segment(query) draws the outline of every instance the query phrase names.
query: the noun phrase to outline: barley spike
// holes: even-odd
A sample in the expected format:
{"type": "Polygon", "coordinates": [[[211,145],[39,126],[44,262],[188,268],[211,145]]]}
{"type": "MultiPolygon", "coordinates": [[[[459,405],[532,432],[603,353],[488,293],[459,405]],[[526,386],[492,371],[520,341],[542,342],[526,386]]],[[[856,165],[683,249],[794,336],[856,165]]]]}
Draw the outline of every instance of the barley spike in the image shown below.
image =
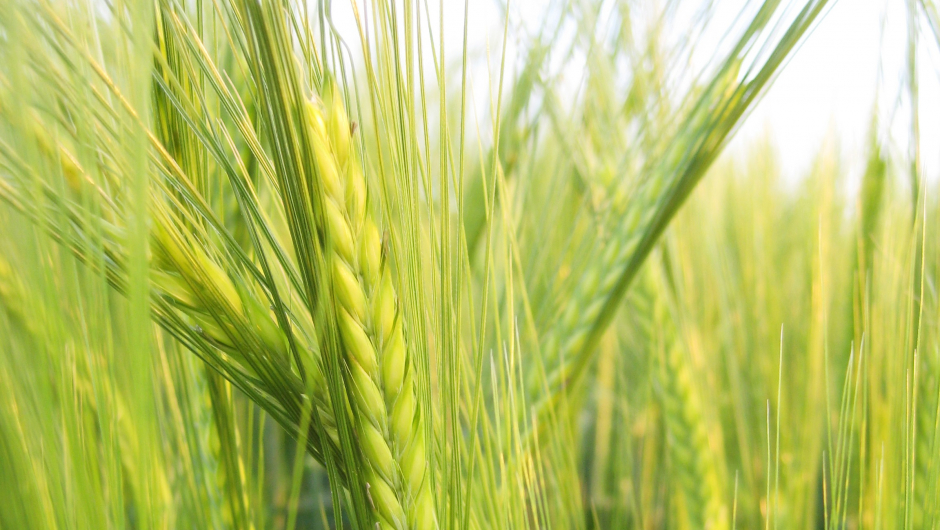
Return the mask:
{"type": "Polygon", "coordinates": [[[338,327],[349,361],[349,378],[360,419],[358,431],[363,453],[369,465],[368,492],[381,526],[387,528],[437,528],[433,498],[429,483],[422,420],[418,412],[414,374],[405,342],[400,307],[393,283],[388,256],[384,256],[379,229],[367,210],[367,186],[362,167],[354,154],[348,118],[336,87],[330,87],[321,102],[308,102],[307,108],[312,126],[312,145],[323,195],[323,207],[332,248],[331,269],[338,327]]]}

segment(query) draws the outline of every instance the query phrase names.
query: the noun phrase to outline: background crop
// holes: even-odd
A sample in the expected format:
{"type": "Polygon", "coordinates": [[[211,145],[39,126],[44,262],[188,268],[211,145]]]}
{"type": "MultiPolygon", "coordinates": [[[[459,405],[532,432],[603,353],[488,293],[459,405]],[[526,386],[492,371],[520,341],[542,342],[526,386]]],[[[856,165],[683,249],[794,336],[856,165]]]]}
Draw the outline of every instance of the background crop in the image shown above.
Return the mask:
{"type": "Polygon", "coordinates": [[[730,19],[709,2],[548,1],[536,20],[514,21],[512,6],[476,28],[472,2],[117,1],[11,0],[0,4],[0,495],[0,528],[710,528],[932,529],[940,527],[940,202],[924,161],[935,149],[919,133],[939,95],[919,84],[940,48],[940,12],[931,0],[907,1],[906,61],[895,99],[875,98],[863,158],[848,161],[834,141],[818,146],[809,172],[794,180],[770,137],[749,136],[746,151],[719,156],[832,5],[826,0],[747,0],[730,19]],[[484,31],[498,36],[481,49],[470,35],[484,31]]]}

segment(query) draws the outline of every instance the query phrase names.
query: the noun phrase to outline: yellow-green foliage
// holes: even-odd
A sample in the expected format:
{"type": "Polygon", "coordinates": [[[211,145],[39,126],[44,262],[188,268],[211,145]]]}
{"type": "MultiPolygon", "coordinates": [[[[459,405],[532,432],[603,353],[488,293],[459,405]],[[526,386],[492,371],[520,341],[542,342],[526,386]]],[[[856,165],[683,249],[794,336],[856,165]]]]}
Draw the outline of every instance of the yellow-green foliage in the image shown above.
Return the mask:
{"type": "MultiPolygon", "coordinates": [[[[936,186],[921,174],[916,114],[926,94],[910,84],[894,108],[874,112],[863,172],[827,143],[804,174],[784,178],[770,139],[722,157],[722,151],[829,4],[826,0],[754,1],[729,27],[708,2],[690,18],[683,2],[549,2],[538,24],[519,24],[511,7],[485,53],[475,53],[470,16],[464,41],[444,21],[462,14],[460,2],[386,1],[346,2],[275,0],[81,2],[12,0],[0,3],[0,454],[0,528],[232,528],[479,529],[490,528],[865,529],[936,528],[940,521],[940,223],[936,186]],[[897,110],[914,112],[910,138],[895,136],[897,110]]],[[[937,27],[933,3],[911,1],[910,75],[920,63],[915,20],[937,27]]]]}

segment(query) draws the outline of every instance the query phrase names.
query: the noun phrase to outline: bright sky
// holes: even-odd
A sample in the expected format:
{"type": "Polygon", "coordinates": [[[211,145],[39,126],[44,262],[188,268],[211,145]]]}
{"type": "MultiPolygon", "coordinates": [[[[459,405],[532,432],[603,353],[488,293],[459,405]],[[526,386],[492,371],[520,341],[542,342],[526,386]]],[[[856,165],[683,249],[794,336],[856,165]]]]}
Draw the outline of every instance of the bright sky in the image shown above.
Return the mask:
{"type": "MultiPolygon", "coordinates": [[[[828,141],[836,141],[851,174],[860,175],[863,169],[872,109],[877,94],[882,120],[882,138],[896,154],[906,152],[909,135],[910,110],[906,103],[899,106],[898,101],[906,101],[907,5],[906,0],[832,0],[825,16],[794,56],[739,131],[726,152],[732,156],[742,154],[753,144],[769,135],[778,150],[785,174],[790,179],[797,179],[809,169],[815,156],[828,141]]],[[[919,52],[920,118],[923,170],[930,180],[937,181],[940,174],[940,120],[934,118],[940,115],[940,46],[925,22],[921,19],[919,52]]],[[[491,63],[498,65],[502,33],[502,0],[470,0],[468,19],[470,52],[477,55],[470,67],[477,107],[486,101],[485,85],[476,84],[486,77],[485,53],[489,53],[491,63]]],[[[549,0],[511,0],[511,32],[518,38],[522,33],[535,34],[549,0]]],[[[450,64],[459,63],[463,24],[463,0],[443,0],[446,48],[450,64]]],[[[713,23],[726,28],[746,0],[712,0],[718,8],[713,23]]],[[[355,26],[337,10],[333,10],[337,24],[344,35],[355,36],[355,26]]],[[[435,28],[438,23],[437,2],[430,0],[429,4],[435,28]]],[[[517,58],[515,48],[506,51],[509,64],[517,58]]],[[[682,0],[694,3],[702,0],[682,0]]]]}
{"type": "MultiPolygon", "coordinates": [[[[836,137],[851,172],[861,173],[874,100],[878,91],[879,107],[885,120],[891,120],[893,150],[906,149],[901,143],[908,139],[910,107],[896,105],[897,98],[906,88],[907,21],[906,4],[903,0],[839,0],[805,42],[738,134],[730,147],[732,152],[739,152],[767,130],[779,150],[788,177],[802,174],[810,165],[815,154],[826,139],[836,137]],[[879,85],[879,67],[883,77],[879,85]]],[[[928,179],[936,181],[940,170],[940,122],[935,117],[940,116],[940,56],[937,43],[926,24],[922,24],[919,49],[920,119],[923,166],[928,179]]]]}

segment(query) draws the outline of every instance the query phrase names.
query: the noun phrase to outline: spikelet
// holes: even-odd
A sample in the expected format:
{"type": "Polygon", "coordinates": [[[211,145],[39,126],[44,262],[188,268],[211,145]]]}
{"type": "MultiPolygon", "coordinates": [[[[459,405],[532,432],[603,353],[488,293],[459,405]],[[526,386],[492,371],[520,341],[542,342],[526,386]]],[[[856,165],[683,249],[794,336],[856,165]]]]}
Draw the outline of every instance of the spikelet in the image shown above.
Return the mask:
{"type": "Polygon", "coordinates": [[[418,412],[414,374],[405,343],[400,308],[379,230],[367,209],[367,184],[351,144],[351,129],[340,97],[335,87],[328,87],[322,107],[313,102],[306,104],[312,129],[312,146],[323,201],[324,217],[332,248],[329,255],[337,323],[349,362],[349,382],[354,388],[354,404],[359,414],[358,438],[369,467],[367,486],[368,497],[377,514],[381,526],[387,528],[437,528],[433,498],[428,479],[422,420],[418,412]]]}

